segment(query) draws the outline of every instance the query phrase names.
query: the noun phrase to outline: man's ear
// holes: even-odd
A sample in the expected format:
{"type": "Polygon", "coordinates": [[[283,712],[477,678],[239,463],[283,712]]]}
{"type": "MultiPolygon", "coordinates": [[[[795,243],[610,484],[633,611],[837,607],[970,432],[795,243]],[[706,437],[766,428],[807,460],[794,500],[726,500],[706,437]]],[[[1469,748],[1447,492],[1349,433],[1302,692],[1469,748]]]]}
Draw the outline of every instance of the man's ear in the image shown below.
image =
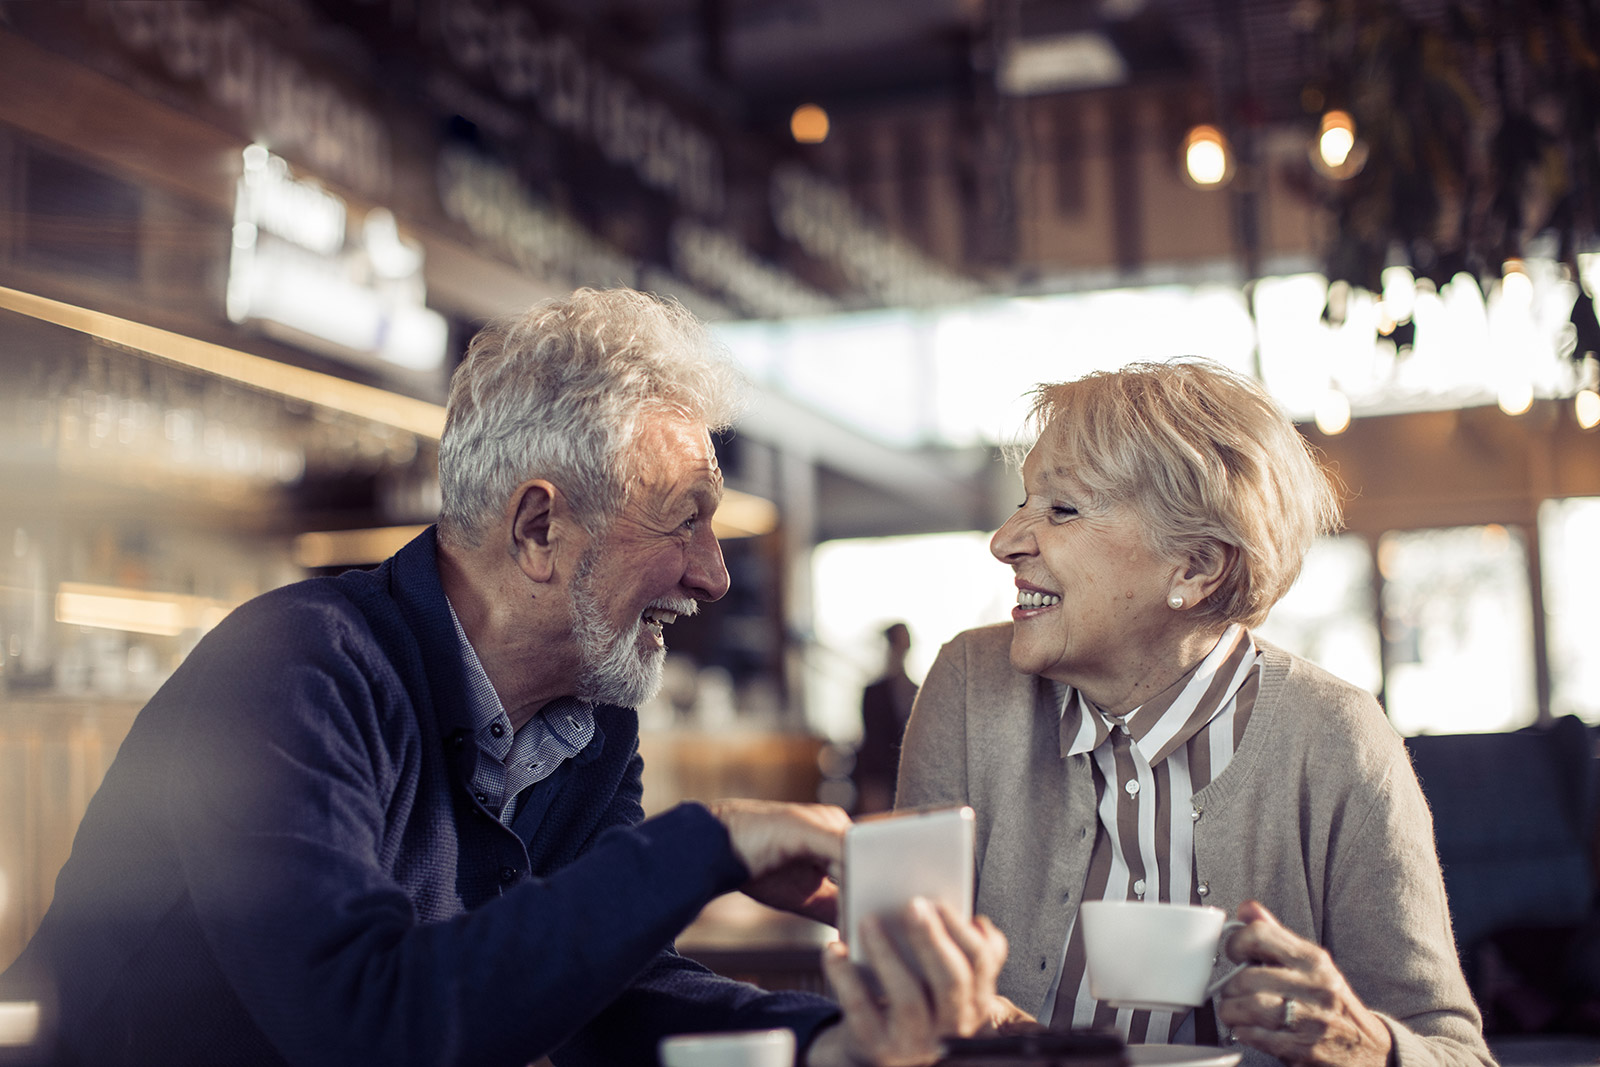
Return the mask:
{"type": "Polygon", "coordinates": [[[507,503],[507,514],[509,521],[509,540],[506,548],[521,570],[534,582],[547,583],[553,580],[557,571],[557,557],[570,531],[570,519],[565,500],[557,487],[544,479],[533,479],[517,486],[507,503]]]}

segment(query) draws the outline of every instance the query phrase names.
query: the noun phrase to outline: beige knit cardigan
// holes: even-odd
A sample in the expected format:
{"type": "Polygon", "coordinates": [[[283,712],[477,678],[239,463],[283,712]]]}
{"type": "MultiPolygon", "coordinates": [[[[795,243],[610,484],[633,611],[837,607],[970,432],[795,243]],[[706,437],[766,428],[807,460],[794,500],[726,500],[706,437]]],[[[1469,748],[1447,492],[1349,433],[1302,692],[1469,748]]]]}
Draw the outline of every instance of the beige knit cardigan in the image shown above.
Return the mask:
{"type": "MultiPolygon", "coordinates": [[[[1233,913],[1247,898],[1261,901],[1289,928],[1326,948],[1358,997],[1383,1018],[1395,1037],[1394,1061],[1403,1067],[1476,1067],[1494,1062],[1482,1038],[1481,1021],[1456,958],[1430,814],[1401,741],[1371,695],[1280,649],[1258,641],[1264,655],[1259,695],[1239,749],[1223,773],[1195,795],[1195,867],[1207,901],[1233,913]]],[[[1095,795],[1089,755],[1059,755],[1059,710],[1050,681],[1017,672],[1009,665],[1011,623],[966,631],[944,646],[920,691],[904,738],[896,807],[970,804],[977,813],[977,907],[997,923],[1010,940],[1010,955],[1000,977],[1000,992],[1031,1013],[1042,1009],[1085,878],[1096,828],[1095,795]]],[[[1245,1048],[1245,1067],[1278,1063],[1270,1055],[1245,1048]]]]}

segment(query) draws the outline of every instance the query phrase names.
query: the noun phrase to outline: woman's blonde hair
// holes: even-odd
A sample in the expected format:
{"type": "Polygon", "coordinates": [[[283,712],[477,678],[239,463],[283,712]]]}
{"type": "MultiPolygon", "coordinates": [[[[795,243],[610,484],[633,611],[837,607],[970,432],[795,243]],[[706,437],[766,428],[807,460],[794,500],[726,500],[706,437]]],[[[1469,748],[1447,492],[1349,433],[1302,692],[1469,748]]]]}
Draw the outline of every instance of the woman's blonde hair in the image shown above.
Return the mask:
{"type": "Polygon", "coordinates": [[[1171,559],[1210,562],[1228,545],[1236,550],[1217,590],[1194,610],[1198,615],[1255,627],[1295,581],[1314,536],[1338,529],[1342,519],[1335,486],[1310,446],[1257,382],[1208,360],[1186,359],[1163,363],[1137,363],[1063,383],[1038,386],[1029,419],[1094,501],[1122,503],[1141,518],[1152,550],[1171,559]]]}

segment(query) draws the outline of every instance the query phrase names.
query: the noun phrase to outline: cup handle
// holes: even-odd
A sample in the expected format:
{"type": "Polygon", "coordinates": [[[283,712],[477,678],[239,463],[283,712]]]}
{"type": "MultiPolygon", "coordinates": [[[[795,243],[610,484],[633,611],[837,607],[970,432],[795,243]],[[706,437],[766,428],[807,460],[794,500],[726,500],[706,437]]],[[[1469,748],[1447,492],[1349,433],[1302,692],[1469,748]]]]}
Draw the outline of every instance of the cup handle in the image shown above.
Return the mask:
{"type": "MultiPolygon", "coordinates": [[[[1222,975],[1206,986],[1204,996],[1206,1000],[1212,999],[1228,981],[1245,969],[1253,964],[1247,961],[1233,966],[1222,975]]],[[[1226,944],[1233,932],[1248,925],[1240,920],[1229,920],[1224,924],[1219,939],[1219,952],[1225,955],[1226,944]]]]}

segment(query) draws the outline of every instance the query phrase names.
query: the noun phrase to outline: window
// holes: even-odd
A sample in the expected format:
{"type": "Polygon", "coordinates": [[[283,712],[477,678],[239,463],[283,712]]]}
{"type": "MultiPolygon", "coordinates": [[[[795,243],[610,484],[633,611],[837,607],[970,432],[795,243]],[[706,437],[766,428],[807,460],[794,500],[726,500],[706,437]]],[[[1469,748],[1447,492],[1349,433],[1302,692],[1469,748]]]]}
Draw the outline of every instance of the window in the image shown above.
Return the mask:
{"type": "Polygon", "coordinates": [[[1378,630],[1375,619],[1371,553],[1365,540],[1357,535],[1320,538],[1312,545],[1296,583],[1272,610],[1266,622],[1256,631],[1258,636],[1316,664],[1347,681],[1375,693],[1381,690],[1382,676],[1378,630]]]}
{"type": "Polygon", "coordinates": [[[1391,720],[1402,734],[1479,732],[1515,729],[1535,721],[1537,709],[1534,681],[1531,605],[1526,547],[1520,532],[1497,525],[1387,533],[1379,541],[1378,560],[1383,579],[1382,630],[1387,666],[1386,703],[1391,720]]]}
{"type": "Polygon", "coordinates": [[[1576,714],[1590,722],[1600,722],[1600,571],[1595,567],[1594,554],[1600,543],[1600,497],[1545,501],[1539,516],[1544,597],[1547,621],[1547,653],[1551,677],[1551,710],[1554,715],[1576,714]]]}

